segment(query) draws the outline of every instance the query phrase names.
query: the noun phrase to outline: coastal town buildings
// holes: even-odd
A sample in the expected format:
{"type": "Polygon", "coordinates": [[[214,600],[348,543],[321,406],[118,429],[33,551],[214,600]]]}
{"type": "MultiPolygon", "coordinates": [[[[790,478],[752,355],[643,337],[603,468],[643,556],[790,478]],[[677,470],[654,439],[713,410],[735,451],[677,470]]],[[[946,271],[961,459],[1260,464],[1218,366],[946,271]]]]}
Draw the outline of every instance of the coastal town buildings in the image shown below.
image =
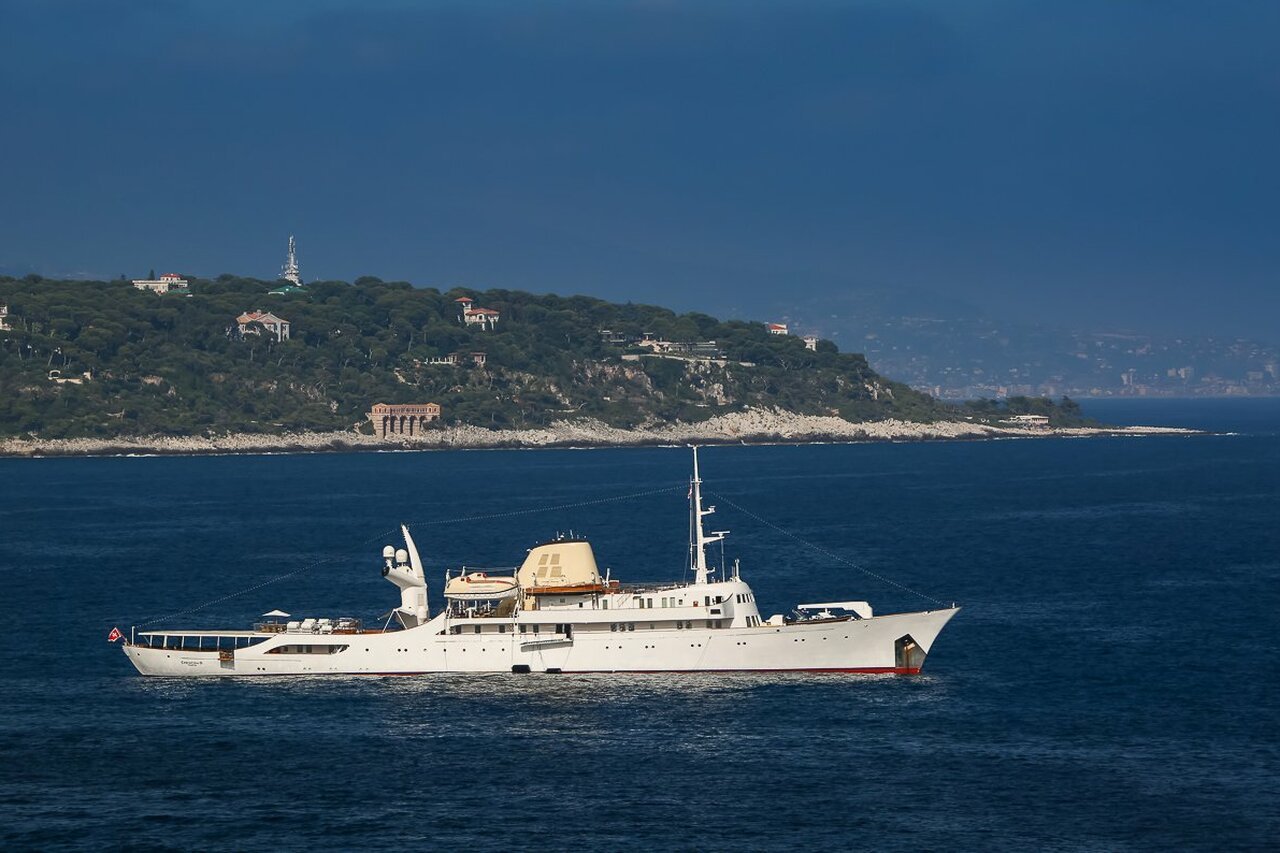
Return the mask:
{"type": "Polygon", "coordinates": [[[815,335],[807,335],[803,337],[804,346],[807,350],[816,351],[819,338],[815,335]]]}
{"type": "Polygon", "coordinates": [[[262,328],[275,337],[278,342],[289,340],[291,335],[291,323],[275,315],[271,312],[254,311],[245,313],[236,318],[239,334],[243,336],[249,334],[259,335],[262,328]]]}
{"type": "Polygon", "coordinates": [[[770,335],[779,335],[784,336],[789,334],[787,325],[779,323],[767,323],[766,327],[770,335]]]}
{"type": "Polygon", "coordinates": [[[394,404],[376,403],[366,415],[372,423],[376,435],[383,439],[393,436],[412,436],[421,434],[427,425],[440,419],[441,415],[441,406],[436,403],[412,404],[394,404]]]}
{"type": "Polygon", "coordinates": [[[9,323],[9,309],[7,305],[0,305],[0,331],[9,331],[13,329],[9,323]]]}
{"type": "Polygon", "coordinates": [[[133,280],[132,283],[135,288],[141,290],[148,290],[158,294],[174,293],[189,294],[189,281],[174,273],[164,273],[157,279],[149,279],[133,280]]]}

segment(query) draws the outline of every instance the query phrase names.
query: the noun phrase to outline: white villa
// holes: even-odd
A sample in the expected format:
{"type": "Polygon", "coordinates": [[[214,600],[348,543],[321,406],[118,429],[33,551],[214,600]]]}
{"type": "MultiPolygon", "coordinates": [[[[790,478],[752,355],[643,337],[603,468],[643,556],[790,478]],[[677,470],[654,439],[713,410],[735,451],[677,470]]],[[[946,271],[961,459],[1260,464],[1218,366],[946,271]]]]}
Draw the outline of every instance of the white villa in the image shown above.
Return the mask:
{"type": "Polygon", "coordinates": [[[248,334],[261,334],[258,326],[265,328],[267,332],[275,336],[279,343],[290,339],[291,323],[269,312],[254,311],[245,313],[236,318],[239,332],[242,336],[248,334]]]}
{"type": "Polygon", "coordinates": [[[1029,414],[1020,414],[1011,416],[1005,419],[1005,423],[1015,426],[1023,427],[1032,429],[1047,430],[1050,428],[1050,421],[1049,416],[1029,414]]]}
{"type": "Polygon", "coordinates": [[[189,282],[176,273],[164,273],[158,279],[152,280],[147,279],[141,280],[133,280],[132,283],[135,288],[141,290],[149,290],[157,294],[174,293],[181,293],[185,294],[189,292],[189,282]]]}
{"type": "Polygon", "coordinates": [[[461,297],[454,300],[460,307],[462,320],[467,327],[477,326],[484,331],[494,330],[500,318],[500,312],[493,309],[474,306],[474,300],[469,297],[461,297]]]}

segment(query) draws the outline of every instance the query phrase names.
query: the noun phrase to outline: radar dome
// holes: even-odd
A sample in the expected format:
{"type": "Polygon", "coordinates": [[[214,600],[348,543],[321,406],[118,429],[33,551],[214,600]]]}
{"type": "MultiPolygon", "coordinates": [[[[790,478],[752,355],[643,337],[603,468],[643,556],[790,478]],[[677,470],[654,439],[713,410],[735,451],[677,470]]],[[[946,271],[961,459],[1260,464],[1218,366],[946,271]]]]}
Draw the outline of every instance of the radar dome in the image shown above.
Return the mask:
{"type": "Polygon", "coordinates": [[[406,549],[400,549],[395,552],[395,557],[397,564],[408,564],[408,553],[406,549]]]}

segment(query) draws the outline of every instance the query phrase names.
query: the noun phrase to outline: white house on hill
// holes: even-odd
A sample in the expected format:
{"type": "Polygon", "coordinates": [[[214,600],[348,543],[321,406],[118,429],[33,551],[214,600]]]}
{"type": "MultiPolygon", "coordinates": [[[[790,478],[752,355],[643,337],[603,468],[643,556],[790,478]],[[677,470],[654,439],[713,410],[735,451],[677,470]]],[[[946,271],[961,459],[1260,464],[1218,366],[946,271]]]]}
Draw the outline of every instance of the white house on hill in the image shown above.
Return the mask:
{"type": "Polygon", "coordinates": [[[261,334],[258,325],[264,328],[280,342],[290,339],[291,323],[269,312],[254,311],[241,314],[236,320],[239,332],[242,336],[248,334],[261,334]]]}
{"type": "Polygon", "coordinates": [[[149,290],[158,294],[173,293],[189,293],[189,282],[176,273],[166,273],[154,280],[133,280],[132,285],[139,290],[149,290]]]}
{"type": "Polygon", "coordinates": [[[469,297],[461,297],[453,301],[459,305],[461,313],[460,317],[467,327],[477,326],[482,330],[491,330],[495,328],[500,318],[500,312],[492,309],[474,306],[474,300],[469,297]]]}

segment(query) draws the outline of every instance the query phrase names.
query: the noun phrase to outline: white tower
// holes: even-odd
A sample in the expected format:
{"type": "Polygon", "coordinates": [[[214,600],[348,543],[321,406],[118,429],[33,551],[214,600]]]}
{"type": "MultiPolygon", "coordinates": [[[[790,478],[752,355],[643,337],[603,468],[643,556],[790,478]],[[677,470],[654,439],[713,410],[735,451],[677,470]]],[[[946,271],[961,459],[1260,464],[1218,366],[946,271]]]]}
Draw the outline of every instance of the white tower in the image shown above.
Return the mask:
{"type": "Polygon", "coordinates": [[[288,242],[288,247],[287,258],[280,274],[280,278],[288,281],[297,286],[301,286],[302,282],[296,256],[296,245],[294,236],[290,235],[288,242]]]}

